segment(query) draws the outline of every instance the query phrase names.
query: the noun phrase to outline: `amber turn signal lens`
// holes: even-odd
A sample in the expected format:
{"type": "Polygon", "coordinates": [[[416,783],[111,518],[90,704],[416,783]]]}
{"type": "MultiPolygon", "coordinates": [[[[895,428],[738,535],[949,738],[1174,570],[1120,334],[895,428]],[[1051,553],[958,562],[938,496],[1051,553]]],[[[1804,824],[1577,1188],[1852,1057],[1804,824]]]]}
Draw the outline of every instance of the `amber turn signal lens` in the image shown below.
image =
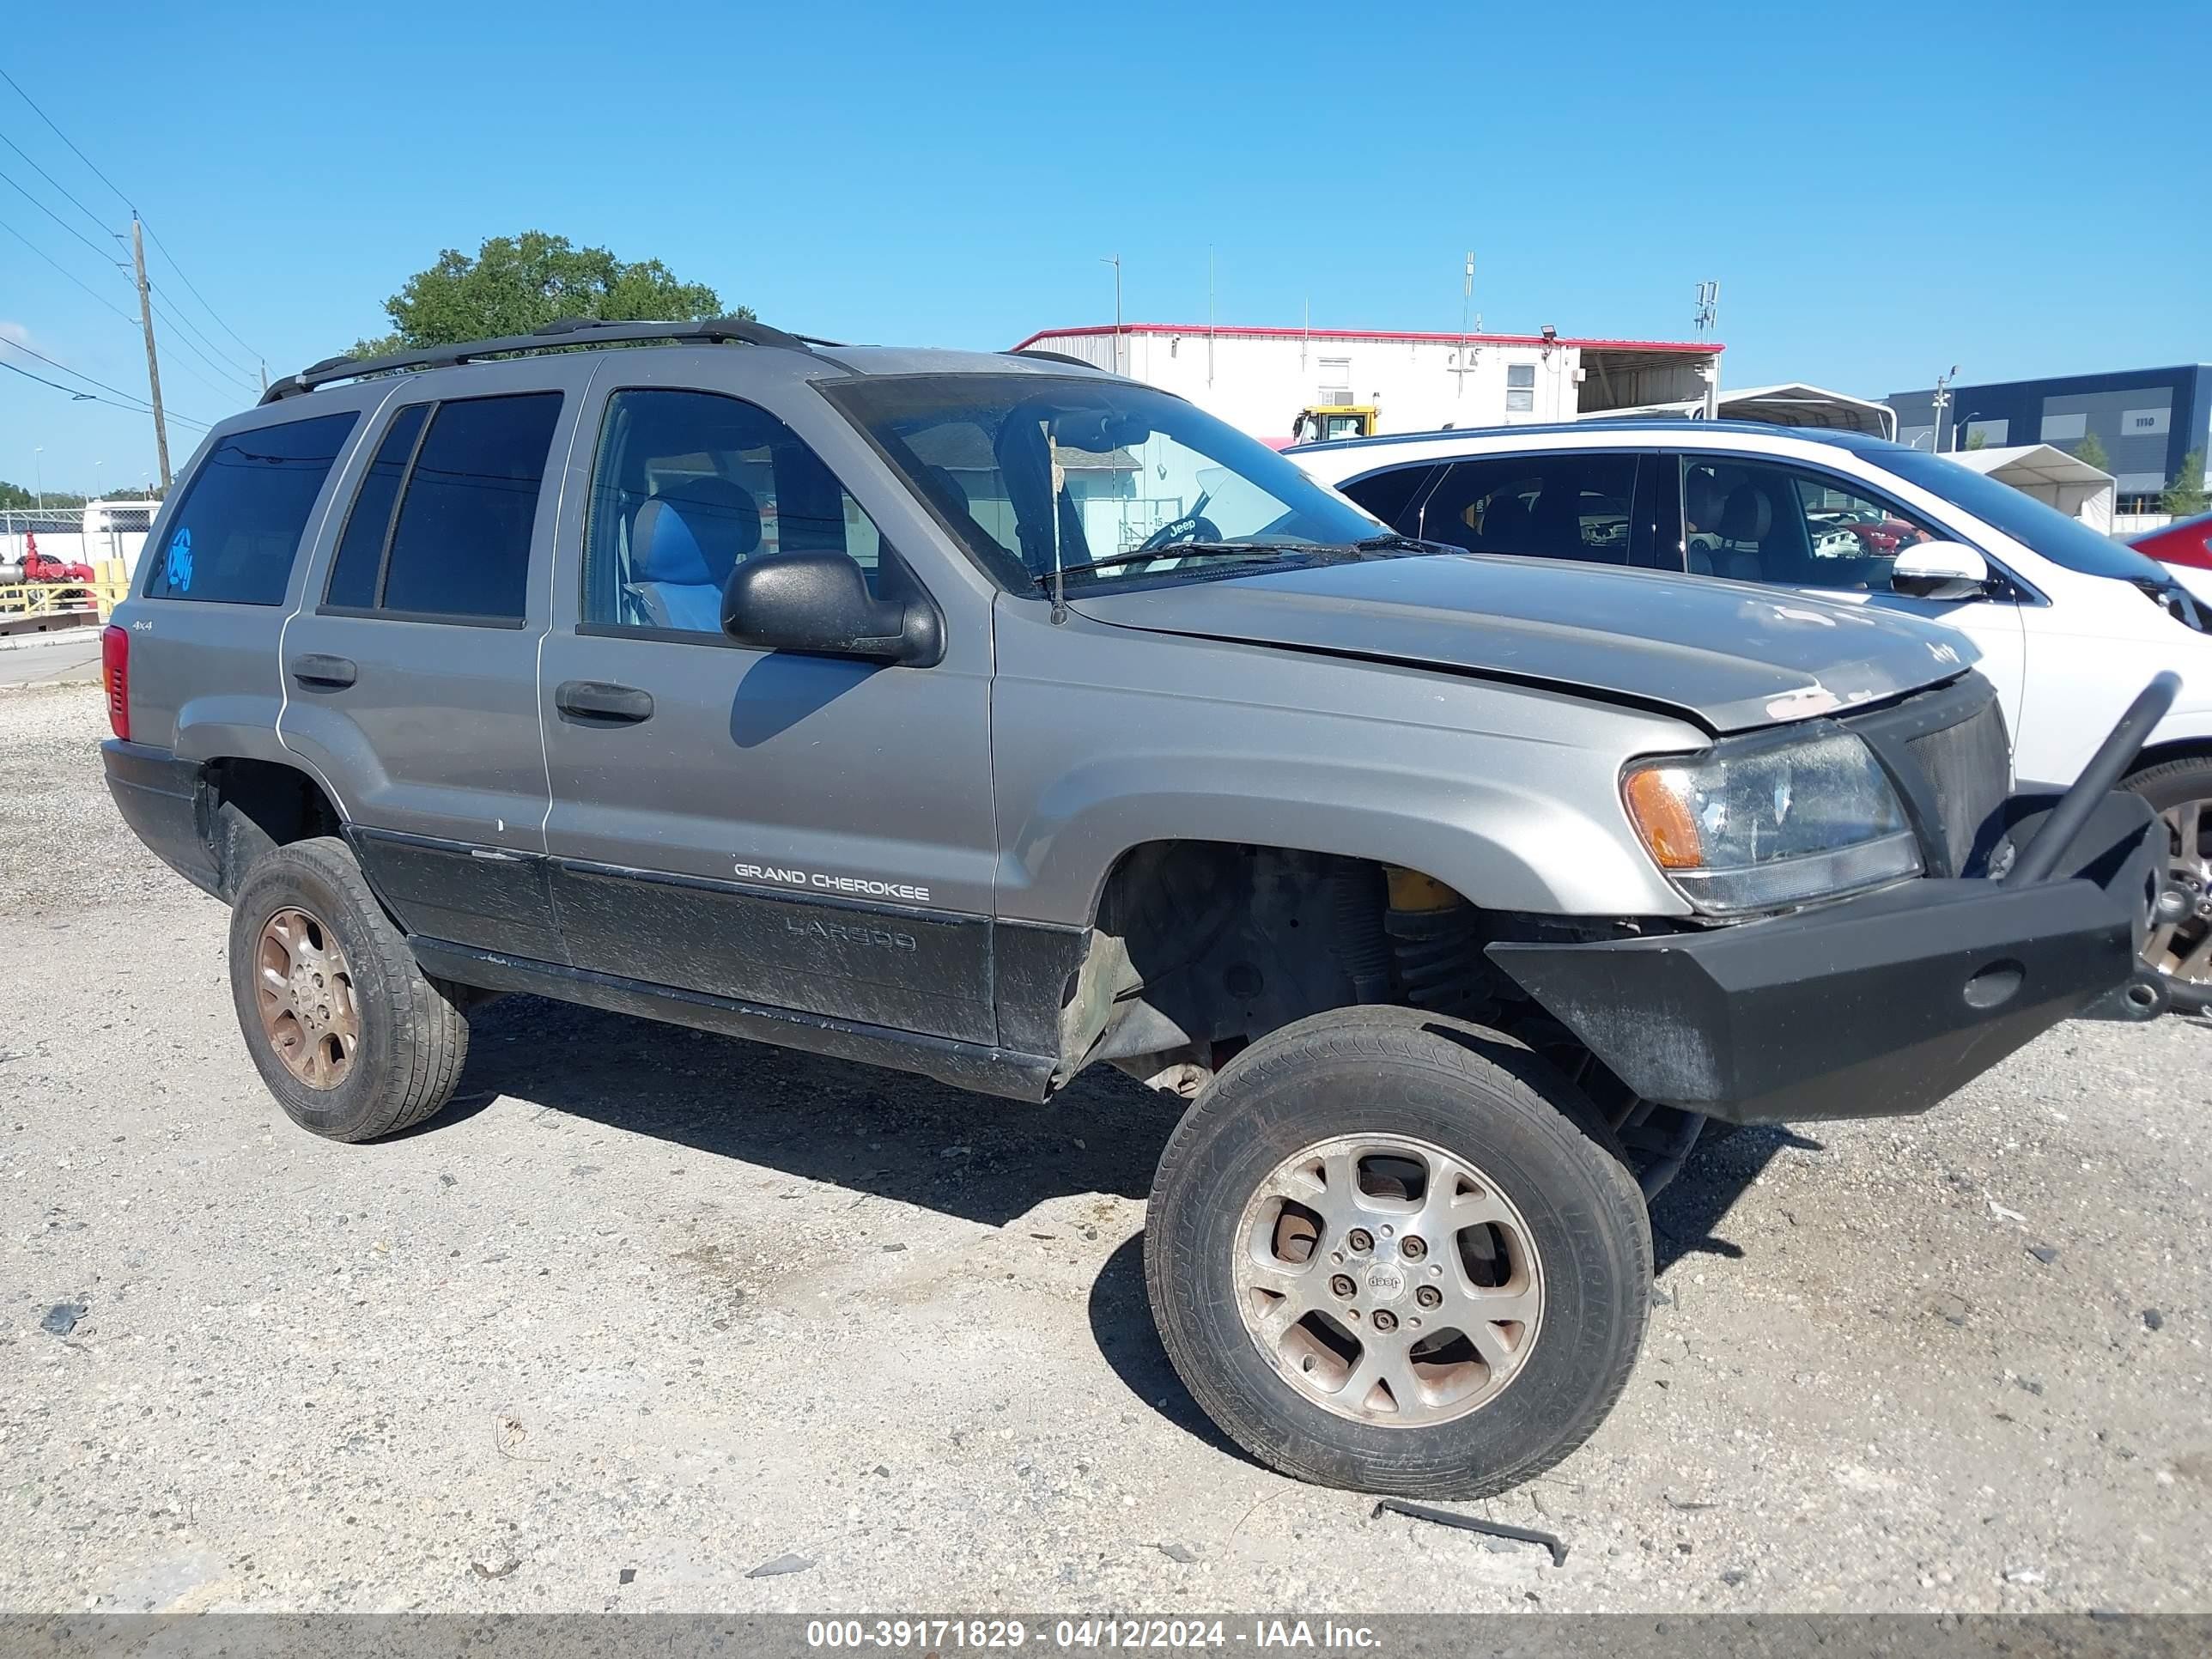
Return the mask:
{"type": "Polygon", "coordinates": [[[1631,817],[1646,846],[1662,869],[1679,870],[1700,868],[1704,861],[1698,830],[1689,805],[1670,784],[1666,769],[1653,768],[1628,774],[1623,783],[1623,793],[1631,817]]]}

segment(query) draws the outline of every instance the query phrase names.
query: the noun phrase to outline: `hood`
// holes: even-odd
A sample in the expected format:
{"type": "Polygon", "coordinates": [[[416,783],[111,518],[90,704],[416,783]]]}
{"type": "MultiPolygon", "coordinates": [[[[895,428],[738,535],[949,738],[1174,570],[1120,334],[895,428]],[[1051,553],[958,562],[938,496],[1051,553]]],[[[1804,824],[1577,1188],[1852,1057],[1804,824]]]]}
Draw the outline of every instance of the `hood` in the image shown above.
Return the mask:
{"type": "Polygon", "coordinates": [[[1898,613],[1732,581],[1541,559],[1443,555],[1400,556],[1117,592],[1104,587],[1069,595],[1069,607],[1096,621],[1146,630],[1406,663],[1605,696],[1685,714],[1718,734],[1808,718],[1893,696],[1954,677],[1978,656],[1965,637],[1898,613]]]}

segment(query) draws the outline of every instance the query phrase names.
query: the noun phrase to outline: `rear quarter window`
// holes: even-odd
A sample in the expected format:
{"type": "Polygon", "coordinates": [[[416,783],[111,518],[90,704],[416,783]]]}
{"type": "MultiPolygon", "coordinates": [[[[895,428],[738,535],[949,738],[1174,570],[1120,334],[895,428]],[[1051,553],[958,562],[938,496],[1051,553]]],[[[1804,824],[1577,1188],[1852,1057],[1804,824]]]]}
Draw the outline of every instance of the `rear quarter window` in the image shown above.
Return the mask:
{"type": "Polygon", "coordinates": [[[149,549],[143,593],[149,598],[276,606],[283,602],[310,513],[359,416],[352,411],[232,433],[217,442],[187,484],[155,547],[149,549]]]}

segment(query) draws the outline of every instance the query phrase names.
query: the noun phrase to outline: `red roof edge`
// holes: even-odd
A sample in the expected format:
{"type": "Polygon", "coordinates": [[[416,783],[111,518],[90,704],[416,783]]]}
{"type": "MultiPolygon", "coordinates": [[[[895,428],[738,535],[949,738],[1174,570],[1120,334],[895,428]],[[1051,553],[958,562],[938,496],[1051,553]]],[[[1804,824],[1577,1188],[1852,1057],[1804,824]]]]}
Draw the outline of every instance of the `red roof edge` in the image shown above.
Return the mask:
{"type": "MultiPolygon", "coordinates": [[[[1112,336],[1115,334],[1231,335],[1270,338],[1298,338],[1456,344],[1463,338],[1470,344],[1544,345],[1547,342],[1539,335],[1443,332],[1305,328],[1292,326],[1137,323],[1047,328],[1036,331],[1009,349],[1019,352],[1048,337],[1112,336]]],[[[1727,349],[1722,343],[1647,341],[1613,338],[1591,338],[1559,336],[1551,343],[1570,347],[1717,355],[1727,349]]]]}

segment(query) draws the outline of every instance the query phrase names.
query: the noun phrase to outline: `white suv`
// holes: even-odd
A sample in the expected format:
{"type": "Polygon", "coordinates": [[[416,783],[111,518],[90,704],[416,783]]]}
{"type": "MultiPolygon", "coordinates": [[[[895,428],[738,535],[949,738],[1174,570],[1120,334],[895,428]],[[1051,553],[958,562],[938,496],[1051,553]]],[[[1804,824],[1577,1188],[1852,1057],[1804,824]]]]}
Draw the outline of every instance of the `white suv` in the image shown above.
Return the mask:
{"type": "Polygon", "coordinates": [[[2162,921],[2146,951],[2179,1007],[2212,1004],[2212,617],[2164,567],[2008,485],[1930,453],[1859,434],[1723,422],[1625,421],[1393,436],[1297,447],[1286,452],[1319,481],[1335,487],[1404,534],[1486,554],[1575,559],[1789,587],[1919,616],[1968,636],[1999,691],[2014,745],[2014,775],[2027,787],[2070,784],[2148,674],[2170,667],[2184,684],[2129,781],[2167,820],[2174,880],[2197,896],[2193,912],[2162,921]]]}

